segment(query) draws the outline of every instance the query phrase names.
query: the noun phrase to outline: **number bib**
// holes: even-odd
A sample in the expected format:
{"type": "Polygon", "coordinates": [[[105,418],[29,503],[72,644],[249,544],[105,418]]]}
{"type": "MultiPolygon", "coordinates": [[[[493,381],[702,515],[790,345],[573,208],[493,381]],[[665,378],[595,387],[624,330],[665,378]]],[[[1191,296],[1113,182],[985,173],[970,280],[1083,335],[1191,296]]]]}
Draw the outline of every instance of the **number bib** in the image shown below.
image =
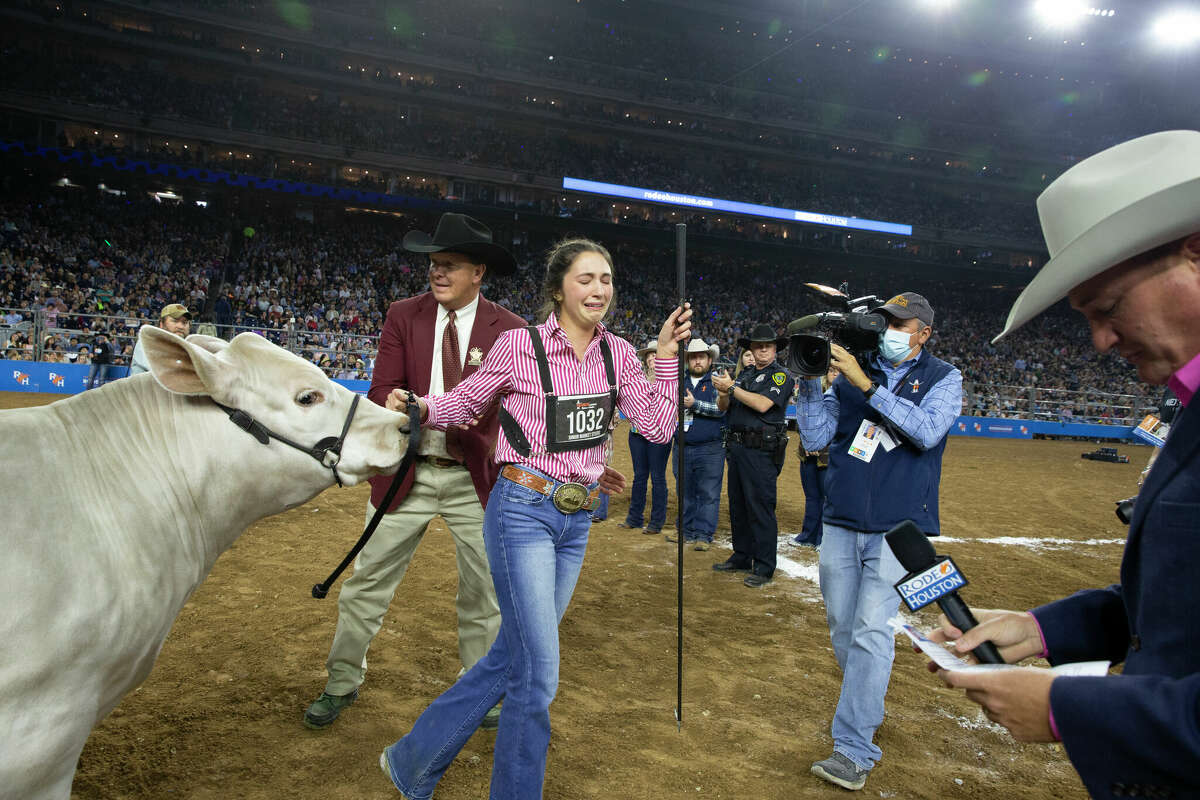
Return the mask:
{"type": "MultiPolygon", "coordinates": [[[[606,339],[601,338],[599,344],[609,391],[590,395],[559,396],[554,393],[547,356],[536,326],[527,326],[545,400],[546,452],[555,453],[586,449],[606,442],[616,404],[618,392],[612,355],[606,339]]],[[[533,452],[530,443],[512,415],[502,405],[498,413],[500,427],[509,443],[520,456],[527,458],[533,452]]]]}
{"type": "Polygon", "coordinates": [[[553,396],[547,397],[547,452],[558,452],[581,449],[601,443],[606,439],[613,409],[611,394],[606,393],[597,395],[553,396]]]}

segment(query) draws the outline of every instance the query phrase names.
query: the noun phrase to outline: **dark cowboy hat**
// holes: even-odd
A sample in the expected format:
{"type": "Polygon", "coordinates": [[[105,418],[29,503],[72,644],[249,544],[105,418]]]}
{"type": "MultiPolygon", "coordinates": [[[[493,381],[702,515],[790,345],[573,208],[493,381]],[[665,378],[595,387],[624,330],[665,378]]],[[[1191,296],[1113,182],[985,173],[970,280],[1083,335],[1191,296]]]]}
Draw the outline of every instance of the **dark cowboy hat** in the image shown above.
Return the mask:
{"type": "Polygon", "coordinates": [[[775,332],[770,325],[764,324],[759,324],[753,328],[749,337],[740,337],[737,341],[738,346],[744,350],[749,349],[752,343],[775,342],[778,351],[787,348],[789,341],[787,337],[777,337],[775,332]]]}
{"type": "Polygon", "coordinates": [[[405,250],[418,253],[453,252],[479,258],[493,274],[502,275],[512,274],[516,269],[515,259],[505,248],[493,243],[491,230],[479,221],[466,215],[455,213],[444,213],[439,220],[433,238],[421,231],[410,231],[404,236],[402,244],[405,250]]]}

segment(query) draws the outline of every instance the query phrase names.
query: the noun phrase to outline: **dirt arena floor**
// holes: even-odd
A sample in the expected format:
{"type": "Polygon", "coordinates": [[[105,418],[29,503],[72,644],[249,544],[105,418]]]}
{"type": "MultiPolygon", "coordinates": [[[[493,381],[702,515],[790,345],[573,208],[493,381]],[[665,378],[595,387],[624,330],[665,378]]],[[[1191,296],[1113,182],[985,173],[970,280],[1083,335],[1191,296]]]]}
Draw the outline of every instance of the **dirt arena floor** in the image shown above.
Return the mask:
{"type": "MultiPolygon", "coordinates": [[[[377,767],[378,751],[403,734],[420,710],[453,680],[458,668],[453,601],[456,580],[451,539],[436,522],[416,556],[370,653],[370,668],[358,702],[324,733],[301,726],[302,709],[324,688],[324,661],[336,622],[336,594],[317,602],[308,591],[334,567],[361,531],[367,488],[330,489],[307,505],[256,524],[226,553],[180,615],[150,678],[96,728],[81,756],[73,798],[311,798],[315,800],[398,797],[377,767]]],[[[757,591],[709,567],[728,555],[728,519],[723,505],[717,546],[709,552],[685,551],[685,668],[682,730],[675,724],[676,549],[663,538],[617,528],[629,501],[614,498],[608,521],[596,525],[575,597],[562,626],[561,687],[555,704],[545,797],[560,800],[591,798],[841,798],[848,794],[809,775],[809,764],[831,752],[829,726],[840,684],[816,579],[816,553],[789,544],[801,524],[804,504],[794,452],[779,481],[780,569],[774,582],[757,591]]],[[[1131,465],[1081,460],[1090,443],[952,438],[946,453],[941,493],[943,527],[949,539],[934,546],[953,556],[972,583],[963,594],[972,606],[1026,608],[1085,587],[1115,582],[1125,533],[1113,513],[1113,501],[1132,494],[1149,448],[1125,446],[1131,465]]],[[[884,753],[862,796],[886,798],[1086,798],[1060,746],[1020,745],[923,669],[925,660],[900,645],[887,701],[888,715],[876,738],[884,753]]],[[[494,735],[480,732],[472,739],[438,786],[437,800],[486,798],[494,735]]],[[[51,401],[55,396],[0,393],[0,407],[51,401]]],[[[614,464],[631,472],[622,428],[614,464]]],[[[931,628],[935,614],[921,612],[918,623],[931,628]]]]}

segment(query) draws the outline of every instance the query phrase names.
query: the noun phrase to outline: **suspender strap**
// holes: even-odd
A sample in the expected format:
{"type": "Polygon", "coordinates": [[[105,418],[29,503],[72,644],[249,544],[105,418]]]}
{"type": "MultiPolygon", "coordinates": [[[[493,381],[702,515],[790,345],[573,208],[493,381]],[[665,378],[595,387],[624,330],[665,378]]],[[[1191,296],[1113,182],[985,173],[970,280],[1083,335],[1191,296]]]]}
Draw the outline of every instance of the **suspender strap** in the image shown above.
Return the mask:
{"type": "MultiPolygon", "coordinates": [[[[532,447],[524,433],[513,416],[501,405],[498,411],[498,420],[501,428],[510,445],[521,457],[526,458],[532,453],[532,447]]],[[[536,326],[526,326],[531,342],[544,394],[547,399],[552,398],[554,394],[547,353],[536,326]]],[[[602,337],[599,344],[603,360],[606,378],[609,384],[609,391],[612,414],[615,418],[618,392],[613,357],[607,340],[602,337]]]]}
{"type": "MultiPolygon", "coordinates": [[[[505,436],[509,443],[518,454],[524,458],[529,456],[532,451],[532,447],[519,425],[509,412],[501,405],[498,411],[498,420],[505,436]]],[[[544,393],[549,396],[553,391],[547,356],[542,342],[535,326],[525,326],[530,337],[544,393]]]]}
{"type": "Polygon", "coordinates": [[[602,337],[599,344],[602,353],[606,376],[610,387],[610,399],[612,416],[614,419],[616,415],[617,393],[618,395],[613,358],[607,340],[602,337]]]}
{"type": "Polygon", "coordinates": [[[507,410],[501,405],[498,411],[498,420],[504,434],[510,445],[522,458],[527,458],[532,451],[532,447],[517,422],[507,410]]]}
{"type": "Polygon", "coordinates": [[[544,394],[548,396],[553,394],[553,388],[547,354],[539,334],[535,326],[527,326],[526,329],[530,336],[544,394]]]}

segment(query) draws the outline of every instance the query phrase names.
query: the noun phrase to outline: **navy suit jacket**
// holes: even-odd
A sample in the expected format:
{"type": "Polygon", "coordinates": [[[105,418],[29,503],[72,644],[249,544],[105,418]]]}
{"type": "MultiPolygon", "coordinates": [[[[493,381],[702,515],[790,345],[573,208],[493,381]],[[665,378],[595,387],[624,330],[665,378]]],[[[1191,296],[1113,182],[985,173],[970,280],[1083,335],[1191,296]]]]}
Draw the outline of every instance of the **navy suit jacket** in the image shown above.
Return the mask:
{"type": "Polygon", "coordinates": [[[1083,591],[1033,611],[1044,632],[1052,663],[1104,659],[1124,663],[1123,675],[1057,678],[1051,686],[1051,709],[1069,757],[1093,798],[1128,797],[1200,798],[1200,400],[1178,413],[1168,439],[1137,497],[1120,573],[1121,583],[1102,590],[1083,591]]]}
{"type": "MultiPolygon", "coordinates": [[[[430,387],[436,318],[438,303],[430,292],[391,303],[384,324],[368,396],[375,403],[385,406],[387,397],[394,388],[410,389],[420,397],[428,394],[430,387]]],[[[498,466],[493,462],[492,453],[498,432],[497,403],[474,427],[460,432],[458,440],[480,501],[484,504],[498,476],[498,466]]],[[[485,360],[498,336],[504,331],[526,325],[524,320],[510,311],[480,296],[462,375],[463,381],[479,368],[479,364],[472,364],[470,354],[477,349],[485,360]]],[[[370,479],[372,490],[371,502],[378,509],[392,481],[392,476],[377,476],[370,479]]],[[[410,491],[415,471],[410,469],[388,511],[394,510],[410,491]]]]}

